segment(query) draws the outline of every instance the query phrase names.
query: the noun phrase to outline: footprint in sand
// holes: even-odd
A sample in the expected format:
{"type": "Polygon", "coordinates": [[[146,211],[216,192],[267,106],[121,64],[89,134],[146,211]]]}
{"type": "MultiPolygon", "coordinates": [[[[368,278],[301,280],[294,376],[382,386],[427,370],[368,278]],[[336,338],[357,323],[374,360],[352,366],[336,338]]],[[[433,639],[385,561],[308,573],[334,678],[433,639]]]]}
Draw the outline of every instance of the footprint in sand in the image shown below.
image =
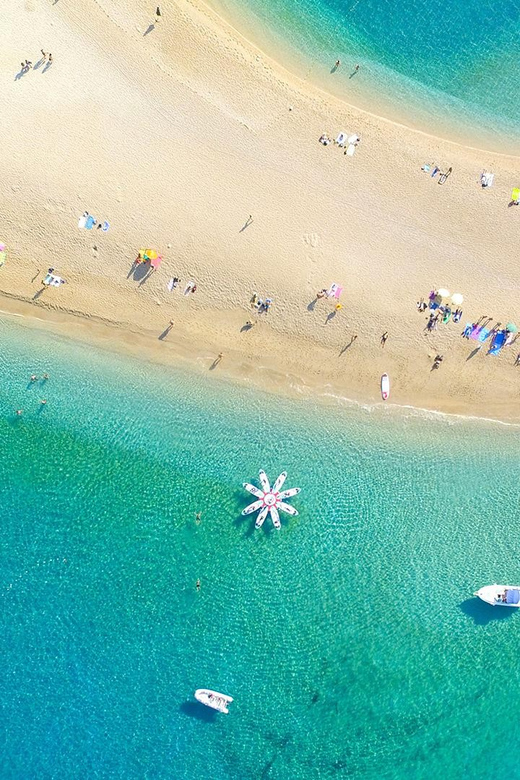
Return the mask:
{"type": "Polygon", "coordinates": [[[320,240],[319,234],[315,233],[305,233],[307,234],[303,234],[303,241],[314,248],[319,244],[319,238],[320,240]]]}

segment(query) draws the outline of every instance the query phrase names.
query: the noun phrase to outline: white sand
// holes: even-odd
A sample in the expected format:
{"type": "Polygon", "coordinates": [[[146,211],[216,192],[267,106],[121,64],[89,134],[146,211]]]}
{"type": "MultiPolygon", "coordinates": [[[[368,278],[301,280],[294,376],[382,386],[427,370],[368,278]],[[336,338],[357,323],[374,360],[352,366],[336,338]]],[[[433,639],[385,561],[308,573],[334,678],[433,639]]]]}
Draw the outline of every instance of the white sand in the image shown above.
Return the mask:
{"type": "Polygon", "coordinates": [[[73,332],[61,311],[120,326],[106,332],[115,345],[124,346],[136,332],[140,351],[166,361],[186,356],[207,368],[220,350],[225,354],[218,370],[280,390],[297,386],[367,400],[379,398],[379,377],[386,370],[391,376],[393,402],[517,419],[520,370],[513,366],[520,343],[488,358],[485,348],[468,360],[476,344],[460,339],[461,327],[451,323],[428,336],[414,304],[434,286],[465,294],[463,325],[486,313],[503,323],[518,320],[518,239],[520,208],[507,208],[512,187],[520,184],[519,159],[467,149],[364,114],[299,82],[244,41],[205,7],[183,1],[163,6],[164,18],[145,36],[156,6],[129,0],[56,0],[27,0],[23,6],[0,0],[2,31],[0,62],[4,90],[0,126],[3,154],[0,237],[10,247],[7,263],[0,271],[1,308],[27,312],[24,300],[47,312],[47,319],[73,332]],[[155,247],[165,258],[161,268],[142,284],[127,274],[140,247],[155,247]],[[317,140],[324,130],[335,137],[340,130],[359,133],[362,140],[352,159],[335,146],[322,147],[317,140]],[[325,324],[334,304],[321,300],[309,311],[315,292],[334,281],[344,286],[341,311],[325,324]],[[252,316],[248,301],[253,292],[275,299],[271,312],[247,332],[240,329],[252,316]],[[53,53],[54,63],[44,72],[43,65],[15,81],[21,59],[37,61],[40,48],[53,53]],[[54,267],[69,283],[33,299],[48,266],[54,267]],[[85,210],[111,223],[110,233],[77,230],[78,219],[85,210]],[[454,172],[443,187],[419,169],[430,160],[454,172]],[[477,181],[483,168],[496,172],[494,188],[482,191],[477,181]],[[169,294],[165,286],[171,276],[181,276],[181,289],[169,294]],[[194,279],[199,287],[194,295],[183,297],[184,282],[194,279]],[[445,356],[440,370],[429,371],[437,351],[445,356]],[[171,318],[176,323],[166,338],[158,340],[171,318]],[[379,343],[383,330],[391,334],[384,350],[379,343]],[[355,332],[358,340],[340,354],[355,332]],[[250,213],[253,223],[240,231],[250,213]]]}

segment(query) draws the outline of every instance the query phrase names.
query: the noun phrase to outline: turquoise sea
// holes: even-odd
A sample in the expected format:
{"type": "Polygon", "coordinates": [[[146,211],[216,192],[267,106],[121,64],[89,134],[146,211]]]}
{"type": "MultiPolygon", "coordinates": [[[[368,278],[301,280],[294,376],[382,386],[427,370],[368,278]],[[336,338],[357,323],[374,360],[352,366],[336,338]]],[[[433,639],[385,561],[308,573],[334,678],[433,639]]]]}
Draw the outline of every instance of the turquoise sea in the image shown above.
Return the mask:
{"type": "Polygon", "coordinates": [[[356,105],[429,132],[483,147],[517,153],[520,136],[520,81],[517,76],[520,59],[520,3],[516,0],[405,0],[397,3],[392,0],[247,0],[246,4],[232,0],[210,0],[236,27],[276,59],[289,65],[290,69],[356,105]],[[336,73],[330,73],[337,58],[343,63],[336,73]],[[360,64],[360,71],[353,76],[354,64],[360,64]]]}
{"type": "Polygon", "coordinates": [[[518,706],[520,695],[520,614],[488,607],[472,597],[474,589],[489,582],[520,582],[519,428],[380,406],[363,408],[346,402],[291,401],[225,383],[215,372],[193,374],[120,357],[9,321],[0,321],[0,507],[0,686],[0,774],[2,778],[129,778],[311,780],[326,778],[513,780],[520,777],[518,706]],[[241,482],[255,479],[262,466],[272,478],[286,468],[288,485],[303,488],[292,503],[301,511],[276,533],[268,523],[258,532],[239,514],[248,501],[241,482]],[[196,687],[218,689],[235,697],[228,716],[212,713],[192,700],[196,687]],[[51,375],[47,382],[29,383],[31,373],[51,375]]]}

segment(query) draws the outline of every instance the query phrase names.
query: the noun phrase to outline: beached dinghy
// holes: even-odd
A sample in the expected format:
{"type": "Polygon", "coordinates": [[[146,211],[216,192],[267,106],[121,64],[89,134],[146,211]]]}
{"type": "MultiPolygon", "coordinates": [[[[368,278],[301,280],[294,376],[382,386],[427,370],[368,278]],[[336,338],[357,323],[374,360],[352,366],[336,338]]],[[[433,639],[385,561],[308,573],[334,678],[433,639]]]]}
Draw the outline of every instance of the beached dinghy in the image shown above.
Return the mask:
{"type": "Polygon", "coordinates": [[[268,514],[270,513],[273,525],[278,531],[281,527],[281,523],[279,513],[281,511],[293,516],[298,516],[297,510],[289,504],[285,503],[283,499],[292,497],[300,492],[300,488],[292,488],[281,492],[281,489],[287,477],[287,472],[282,472],[275,481],[272,487],[264,470],[259,470],[259,478],[261,485],[260,489],[249,483],[243,483],[243,487],[258,499],[249,505],[242,511],[242,515],[249,515],[256,511],[260,510],[255,523],[255,528],[260,528],[263,524],[268,514]]]}
{"type": "Polygon", "coordinates": [[[233,698],[229,696],[207,689],[197,689],[194,695],[196,700],[202,704],[223,713],[228,714],[229,711],[227,705],[233,702],[233,698]]]}
{"type": "Polygon", "coordinates": [[[513,607],[520,608],[520,586],[492,584],[481,588],[473,594],[490,605],[495,606],[513,607]]]}

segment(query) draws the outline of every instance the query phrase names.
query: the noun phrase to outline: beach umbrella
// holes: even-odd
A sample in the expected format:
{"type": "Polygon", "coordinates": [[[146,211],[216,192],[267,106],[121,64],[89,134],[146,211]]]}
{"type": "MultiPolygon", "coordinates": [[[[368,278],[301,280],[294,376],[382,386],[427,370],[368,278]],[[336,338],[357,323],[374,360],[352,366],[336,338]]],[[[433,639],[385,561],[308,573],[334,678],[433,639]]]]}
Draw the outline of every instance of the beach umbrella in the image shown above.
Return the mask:
{"type": "Polygon", "coordinates": [[[513,188],[512,193],[511,200],[515,203],[517,203],[520,199],[520,188],[513,188]]]}
{"type": "Polygon", "coordinates": [[[507,330],[511,333],[516,333],[518,332],[518,328],[514,323],[510,322],[506,325],[506,330],[507,330]]]}
{"type": "Polygon", "coordinates": [[[449,298],[450,296],[450,291],[444,288],[440,288],[437,292],[437,296],[438,295],[442,298],[449,298]]]}
{"type": "Polygon", "coordinates": [[[462,304],[464,299],[462,294],[458,293],[456,293],[452,295],[451,300],[454,305],[458,305],[462,304]]]}
{"type": "Polygon", "coordinates": [[[0,266],[4,265],[7,254],[7,249],[5,244],[1,242],[0,243],[0,266]]]}

